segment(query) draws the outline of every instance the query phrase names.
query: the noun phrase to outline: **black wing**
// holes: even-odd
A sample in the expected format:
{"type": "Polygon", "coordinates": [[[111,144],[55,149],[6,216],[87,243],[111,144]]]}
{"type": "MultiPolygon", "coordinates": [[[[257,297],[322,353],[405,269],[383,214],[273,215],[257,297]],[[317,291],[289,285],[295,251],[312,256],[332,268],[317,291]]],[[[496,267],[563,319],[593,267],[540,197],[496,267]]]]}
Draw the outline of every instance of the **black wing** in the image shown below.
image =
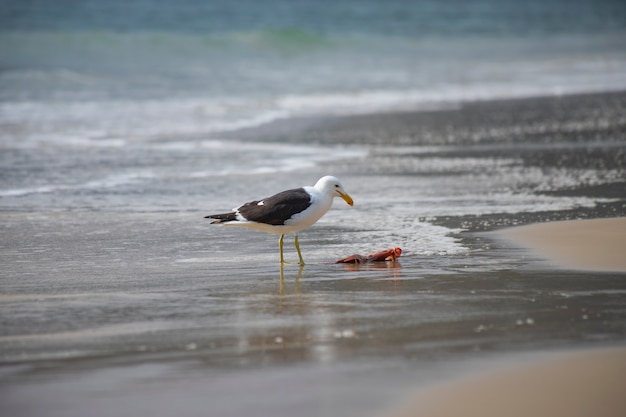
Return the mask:
{"type": "Polygon", "coordinates": [[[303,211],[311,205],[311,196],[302,188],[287,190],[262,200],[246,203],[237,209],[247,220],[262,223],[273,225],[282,225],[294,215],[303,211]]]}
{"type": "Polygon", "coordinates": [[[211,225],[212,224],[224,223],[237,220],[235,212],[231,212],[227,213],[217,214],[205,216],[204,218],[212,219],[211,225]]]}

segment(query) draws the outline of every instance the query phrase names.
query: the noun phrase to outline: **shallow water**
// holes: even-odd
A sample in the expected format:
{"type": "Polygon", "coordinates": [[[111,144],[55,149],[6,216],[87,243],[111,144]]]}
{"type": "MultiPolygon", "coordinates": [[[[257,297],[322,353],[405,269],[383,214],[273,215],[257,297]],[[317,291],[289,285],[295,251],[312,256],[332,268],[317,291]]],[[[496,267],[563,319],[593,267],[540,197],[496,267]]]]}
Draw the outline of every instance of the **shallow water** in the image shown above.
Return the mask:
{"type": "MultiPolygon", "coordinates": [[[[570,168],[538,169],[523,162],[514,147],[501,156],[475,150],[463,157],[463,147],[369,147],[262,144],[241,142],[235,158],[259,158],[259,166],[275,158],[294,170],[286,172],[224,174],[220,172],[234,149],[219,142],[219,146],[170,151],[152,150],[158,164],[150,166],[153,175],[89,187],[88,171],[67,162],[76,184],[49,184],[50,190],[15,188],[3,196],[1,329],[2,401],[15,415],[82,415],[87,408],[97,415],[109,415],[110,409],[99,404],[114,398],[119,411],[168,416],[173,408],[182,415],[357,415],[382,413],[409,394],[413,388],[513,359],[505,356],[551,349],[622,344],[625,336],[626,288],[623,275],[554,270],[548,263],[481,231],[503,221],[525,223],[532,214],[561,218],[593,212],[604,204],[623,208],[623,198],[595,198],[583,192],[564,195],[536,192],[537,188],[551,191],[603,184],[612,187],[624,168],[620,165],[591,170],[584,163],[570,168]],[[340,175],[356,203],[352,209],[339,200],[321,222],[299,236],[307,265],[278,267],[277,237],[253,231],[208,225],[202,216],[275,191],[281,184],[300,185],[328,172],[340,175]],[[356,252],[363,253],[399,245],[405,251],[397,264],[352,266],[327,263],[356,252]],[[319,157],[309,168],[293,169],[303,154],[319,157]],[[204,156],[216,160],[211,172],[196,176],[204,156]],[[234,389],[250,390],[244,402],[232,393],[234,389]]],[[[94,155],[79,146],[72,150],[87,158],[114,160],[119,167],[130,166],[140,152],[112,148],[94,155]]],[[[290,236],[286,239],[287,259],[297,260],[290,236]]],[[[594,149],[613,153],[620,145],[596,144],[594,149]]]]}
{"type": "MultiPolygon", "coordinates": [[[[625,339],[626,289],[624,275],[556,270],[550,264],[483,231],[501,226],[554,219],[624,215],[624,146],[613,96],[606,96],[609,125],[593,132],[608,139],[597,143],[566,139],[548,130],[545,138],[490,145],[401,145],[395,122],[385,131],[391,145],[324,144],[250,141],[248,131],[239,142],[222,139],[156,140],[122,144],[15,144],[3,153],[2,227],[0,323],[1,403],[15,415],[97,415],[111,415],[103,401],[115,400],[114,412],[167,415],[175,408],[180,415],[375,415],[392,407],[415,388],[507,362],[537,351],[622,344],[625,339]],[[339,176],[356,202],[352,208],[339,201],[317,225],[299,235],[307,266],[278,266],[277,237],[253,231],[209,225],[203,216],[286,188],[309,184],[328,172],[339,176]],[[354,253],[366,253],[394,246],[401,246],[404,253],[397,264],[350,266],[329,263],[354,253]],[[236,388],[248,390],[244,402],[234,393],[236,388]]],[[[321,138],[333,132],[337,119],[317,122],[321,138]]],[[[352,135],[371,129],[368,123],[352,119],[352,135]]],[[[287,260],[297,260],[290,235],[285,242],[287,260]]],[[[291,137],[300,138],[296,123],[291,137]]]]}
{"type": "MultiPolygon", "coordinates": [[[[353,248],[363,246],[352,231],[328,223],[302,234],[301,243],[309,265],[277,267],[276,239],[244,230],[221,228],[209,231],[198,218],[158,214],[115,216],[114,221],[85,213],[54,218],[22,219],[19,230],[4,230],[14,249],[3,249],[3,293],[0,302],[2,358],[2,403],[14,415],[82,415],[88,409],[92,415],[110,415],[112,411],[169,416],[174,409],[181,415],[373,415],[393,407],[416,388],[462,374],[520,360],[519,353],[564,348],[623,344],[626,313],[626,287],[623,274],[589,273],[553,270],[519,250],[477,234],[458,238],[455,245],[466,249],[462,252],[434,254],[407,253],[396,265],[354,267],[319,263],[345,255],[353,248]],[[236,392],[247,392],[243,401],[236,392]]],[[[295,260],[295,251],[287,252],[295,260]]]]}

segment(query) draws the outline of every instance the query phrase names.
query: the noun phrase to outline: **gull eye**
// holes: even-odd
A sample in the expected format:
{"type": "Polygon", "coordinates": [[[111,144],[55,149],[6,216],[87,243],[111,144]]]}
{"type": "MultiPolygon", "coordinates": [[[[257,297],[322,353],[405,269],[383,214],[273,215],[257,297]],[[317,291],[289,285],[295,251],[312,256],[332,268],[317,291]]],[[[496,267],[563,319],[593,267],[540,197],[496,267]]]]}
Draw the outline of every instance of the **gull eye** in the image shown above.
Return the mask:
{"type": "Polygon", "coordinates": [[[339,188],[340,186],[337,184],[335,184],[335,188],[339,188]]]}

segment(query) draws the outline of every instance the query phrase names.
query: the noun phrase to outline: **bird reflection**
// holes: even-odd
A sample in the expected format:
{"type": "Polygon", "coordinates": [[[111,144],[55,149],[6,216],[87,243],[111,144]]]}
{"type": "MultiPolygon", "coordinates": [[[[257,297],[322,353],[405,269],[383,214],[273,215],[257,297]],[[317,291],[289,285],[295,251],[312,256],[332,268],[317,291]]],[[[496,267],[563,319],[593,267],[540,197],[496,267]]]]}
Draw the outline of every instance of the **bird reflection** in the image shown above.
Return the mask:
{"type": "MultiPolygon", "coordinates": [[[[402,264],[398,261],[394,260],[394,261],[366,263],[347,263],[341,264],[342,271],[354,273],[368,271],[387,271],[388,273],[387,279],[400,280],[402,279],[402,264]]],[[[295,285],[294,294],[301,294],[301,280],[303,276],[304,265],[299,265],[297,274],[294,281],[295,285]]],[[[284,295],[286,290],[285,285],[285,266],[281,264],[279,270],[279,295],[284,295]]]]}
{"type": "Polygon", "coordinates": [[[392,261],[390,262],[362,263],[347,263],[341,264],[344,269],[351,272],[355,272],[363,270],[378,270],[382,269],[391,270],[399,270],[403,269],[399,261],[392,261]]]}
{"type": "MultiPolygon", "coordinates": [[[[280,264],[279,275],[280,275],[279,284],[279,294],[283,296],[285,289],[285,279],[284,264],[280,264]]],[[[297,275],[295,279],[295,293],[301,293],[301,283],[300,281],[303,275],[304,265],[299,264],[299,266],[297,275]]]]}
{"type": "Polygon", "coordinates": [[[387,277],[384,279],[390,279],[394,281],[398,281],[402,280],[402,266],[399,261],[392,261],[384,262],[362,263],[347,263],[341,264],[342,268],[347,272],[354,273],[369,271],[380,271],[384,270],[387,271],[387,277]]]}

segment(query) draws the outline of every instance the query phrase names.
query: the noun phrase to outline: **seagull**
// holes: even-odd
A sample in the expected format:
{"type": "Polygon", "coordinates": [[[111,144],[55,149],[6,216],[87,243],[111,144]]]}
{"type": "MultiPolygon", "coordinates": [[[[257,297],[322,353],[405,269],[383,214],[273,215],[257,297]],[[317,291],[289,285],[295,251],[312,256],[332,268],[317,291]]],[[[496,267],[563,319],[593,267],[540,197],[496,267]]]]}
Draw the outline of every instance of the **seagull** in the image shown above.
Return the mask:
{"type": "Polygon", "coordinates": [[[330,208],[335,197],[342,198],[348,205],[353,206],[353,200],[345,190],[341,182],[335,176],[324,176],[313,186],[308,186],[287,190],[266,198],[245,203],[227,213],[209,215],[204,217],[211,220],[211,224],[219,224],[229,226],[240,226],[274,234],[280,234],[279,242],[280,260],[281,265],[285,263],[283,255],[283,242],[285,234],[291,233],[295,234],[294,244],[298,254],[300,266],[305,264],[300,250],[297,232],[309,228],[319,220],[330,208]]]}

